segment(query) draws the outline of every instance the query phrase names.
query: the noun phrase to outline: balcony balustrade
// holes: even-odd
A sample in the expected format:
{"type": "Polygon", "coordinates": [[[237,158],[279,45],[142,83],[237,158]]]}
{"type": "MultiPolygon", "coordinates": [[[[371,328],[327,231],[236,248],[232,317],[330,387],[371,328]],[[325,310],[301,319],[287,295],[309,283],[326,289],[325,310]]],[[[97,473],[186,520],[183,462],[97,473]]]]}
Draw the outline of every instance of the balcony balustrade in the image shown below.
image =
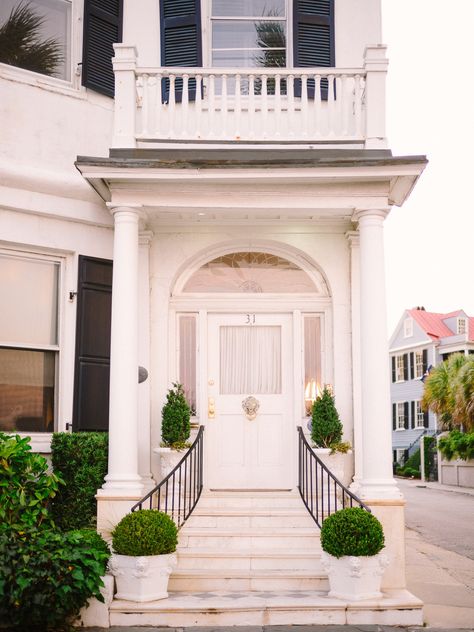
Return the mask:
{"type": "Polygon", "coordinates": [[[364,68],[349,69],[331,68],[163,68],[137,68],[134,47],[118,44],[115,48],[114,68],[116,84],[114,138],[112,146],[116,148],[143,147],[186,142],[294,143],[373,148],[385,147],[385,77],[387,65],[384,46],[366,49],[364,68]]]}

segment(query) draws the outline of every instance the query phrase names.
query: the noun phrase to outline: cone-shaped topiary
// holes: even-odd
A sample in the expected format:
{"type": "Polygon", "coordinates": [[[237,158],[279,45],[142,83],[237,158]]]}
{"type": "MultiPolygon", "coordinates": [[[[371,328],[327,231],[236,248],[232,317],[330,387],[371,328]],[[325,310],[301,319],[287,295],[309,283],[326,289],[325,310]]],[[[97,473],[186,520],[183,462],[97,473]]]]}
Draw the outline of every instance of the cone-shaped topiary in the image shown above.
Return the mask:
{"type": "Polygon", "coordinates": [[[312,410],[312,418],[311,437],[317,448],[331,448],[333,445],[341,442],[343,428],[335,405],[333,396],[326,386],[321,395],[315,400],[312,410]]]}
{"type": "Polygon", "coordinates": [[[112,532],[112,546],[115,553],[119,555],[136,556],[149,556],[173,553],[176,549],[177,543],[177,528],[173,520],[166,514],[157,510],[139,510],[128,514],[121,519],[112,532]]]}
{"type": "Polygon", "coordinates": [[[162,410],[162,440],[164,445],[168,447],[173,447],[184,444],[190,436],[190,408],[185,398],[183,386],[177,383],[173,383],[173,388],[168,390],[166,402],[162,410]]]}
{"type": "Polygon", "coordinates": [[[380,552],[384,545],[384,537],[382,525],[374,515],[359,507],[352,507],[340,510],[329,516],[324,520],[321,531],[321,545],[323,550],[334,557],[351,556],[373,556],[380,552]]]}

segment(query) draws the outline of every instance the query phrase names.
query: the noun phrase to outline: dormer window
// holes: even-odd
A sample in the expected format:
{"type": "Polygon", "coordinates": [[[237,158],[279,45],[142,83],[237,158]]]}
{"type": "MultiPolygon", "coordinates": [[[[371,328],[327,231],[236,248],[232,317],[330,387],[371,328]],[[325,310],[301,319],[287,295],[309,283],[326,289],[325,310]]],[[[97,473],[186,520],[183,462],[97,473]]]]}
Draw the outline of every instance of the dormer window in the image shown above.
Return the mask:
{"type": "Polygon", "coordinates": [[[404,336],[405,338],[412,337],[413,335],[413,319],[411,317],[404,319],[404,336]]]}
{"type": "Polygon", "coordinates": [[[467,332],[467,325],[466,318],[460,317],[457,320],[457,334],[466,334],[467,332]]]}

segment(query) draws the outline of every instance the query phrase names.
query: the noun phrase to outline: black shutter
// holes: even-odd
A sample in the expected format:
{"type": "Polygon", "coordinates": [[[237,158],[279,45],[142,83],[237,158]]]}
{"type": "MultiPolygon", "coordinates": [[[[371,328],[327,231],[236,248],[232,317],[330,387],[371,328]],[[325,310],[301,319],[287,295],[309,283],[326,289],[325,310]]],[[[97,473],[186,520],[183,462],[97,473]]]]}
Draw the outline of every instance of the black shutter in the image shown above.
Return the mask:
{"type": "Polygon", "coordinates": [[[422,359],[423,363],[423,374],[425,374],[427,370],[428,366],[428,350],[426,349],[424,349],[422,353],[423,355],[422,359]]]}
{"type": "MultiPolygon", "coordinates": [[[[200,0],[161,0],[161,60],[162,66],[175,67],[202,67],[201,17],[200,10],[200,0]]],[[[175,100],[180,102],[182,95],[182,79],[177,79],[175,83],[175,100]]],[[[195,99],[196,84],[195,79],[189,79],[189,100],[195,99]]],[[[163,80],[163,100],[167,102],[169,94],[169,80],[163,80]]]]}
{"type": "Polygon", "coordinates": [[[396,430],[397,426],[397,419],[396,412],[397,406],[394,402],[394,404],[392,404],[392,424],[393,430],[396,430]]]}
{"type": "Polygon", "coordinates": [[[410,380],[414,379],[415,373],[414,356],[414,352],[410,352],[409,356],[410,360],[410,369],[409,378],[410,380]]]}
{"type": "Polygon", "coordinates": [[[423,424],[425,428],[429,428],[429,412],[427,411],[424,412],[423,424]]]}
{"type": "Polygon", "coordinates": [[[392,382],[396,382],[396,357],[394,356],[393,355],[391,359],[392,363],[392,382]]]}
{"type": "Polygon", "coordinates": [[[404,402],[404,425],[405,429],[408,429],[409,427],[409,402],[404,402]]]}
{"type": "Polygon", "coordinates": [[[403,365],[404,379],[406,382],[409,378],[408,367],[408,354],[404,354],[403,357],[403,365]]]}
{"type": "MultiPolygon", "coordinates": [[[[293,7],[294,67],[335,67],[334,27],[334,0],[294,0],[293,7]]],[[[321,82],[321,99],[327,99],[328,83],[324,78],[321,82]]],[[[308,96],[314,99],[314,80],[309,80],[308,85],[308,96]]],[[[301,81],[297,80],[295,84],[295,96],[301,96],[301,81]]]]}
{"type": "Polygon", "coordinates": [[[412,430],[417,424],[415,420],[415,402],[413,401],[411,401],[411,426],[412,430]]]}
{"type": "Polygon", "coordinates": [[[76,345],[73,418],[73,431],[108,430],[109,406],[110,341],[111,323],[112,271],[112,261],[90,257],[80,256],[78,265],[79,269],[78,282],[76,336],[76,345]]]}
{"type": "Polygon", "coordinates": [[[84,17],[82,75],[82,85],[108,96],[114,97],[114,76],[112,64],[112,59],[114,55],[113,44],[122,42],[122,34],[123,0],[84,0],[84,17]]]}

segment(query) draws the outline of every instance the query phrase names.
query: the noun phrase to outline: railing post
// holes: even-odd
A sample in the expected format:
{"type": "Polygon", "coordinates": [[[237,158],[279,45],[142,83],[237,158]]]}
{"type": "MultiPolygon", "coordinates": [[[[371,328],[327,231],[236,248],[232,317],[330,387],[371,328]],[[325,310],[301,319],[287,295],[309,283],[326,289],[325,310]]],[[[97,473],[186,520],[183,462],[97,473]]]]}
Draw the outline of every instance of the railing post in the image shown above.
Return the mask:
{"type": "Polygon", "coordinates": [[[114,44],[115,55],[113,59],[113,64],[115,79],[115,103],[112,148],[136,148],[135,128],[136,108],[136,75],[135,77],[137,52],[135,46],[131,46],[126,44],[114,44]]]}
{"type": "Polygon", "coordinates": [[[365,100],[366,118],[365,147],[368,149],[387,148],[387,144],[385,124],[386,112],[386,77],[388,66],[388,61],[386,57],[386,46],[382,45],[370,46],[365,49],[364,60],[364,65],[366,72],[365,100]]]}

